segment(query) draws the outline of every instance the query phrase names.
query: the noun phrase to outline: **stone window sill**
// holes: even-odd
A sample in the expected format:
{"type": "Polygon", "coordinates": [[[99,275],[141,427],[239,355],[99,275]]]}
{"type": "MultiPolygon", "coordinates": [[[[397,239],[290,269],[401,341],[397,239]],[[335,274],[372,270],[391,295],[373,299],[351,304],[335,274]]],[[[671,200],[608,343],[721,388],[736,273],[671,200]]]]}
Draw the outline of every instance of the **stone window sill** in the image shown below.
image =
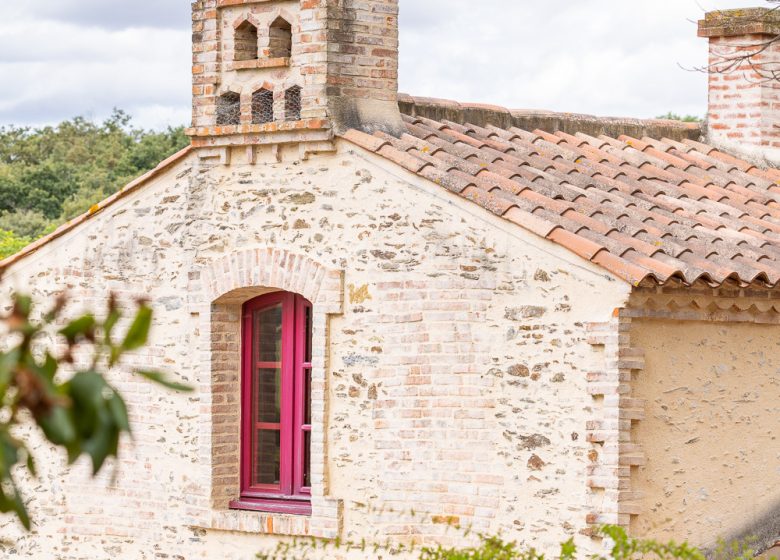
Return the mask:
{"type": "Polygon", "coordinates": [[[274,68],[290,67],[290,57],[281,57],[279,58],[266,58],[254,60],[236,61],[229,64],[228,70],[236,71],[247,70],[252,70],[274,68]]]}
{"type": "Polygon", "coordinates": [[[210,520],[205,523],[199,523],[193,526],[202,529],[231,532],[288,536],[312,536],[311,527],[311,518],[307,516],[273,513],[267,513],[243,510],[219,510],[211,512],[210,520]]]}

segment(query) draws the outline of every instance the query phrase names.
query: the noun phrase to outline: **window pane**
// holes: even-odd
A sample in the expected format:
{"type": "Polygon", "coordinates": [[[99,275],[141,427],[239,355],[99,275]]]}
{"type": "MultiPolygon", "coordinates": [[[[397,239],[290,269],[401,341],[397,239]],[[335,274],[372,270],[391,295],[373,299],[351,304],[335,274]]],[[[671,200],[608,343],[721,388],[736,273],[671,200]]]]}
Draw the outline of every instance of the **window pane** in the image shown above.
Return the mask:
{"type": "Polygon", "coordinates": [[[304,415],[304,424],[311,424],[311,369],[305,369],[304,372],[305,393],[304,398],[304,406],[305,410],[304,415]]]}
{"type": "Polygon", "coordinates": [[[282,328],[282,304],[254,312],[254,319],[255,323],[254,328],[255,338],[254,342],[255,346],[254,353],[257,361],[262,362],[278,362],[281,360],[282,328]]]}
{"type": "Polygon", "coordinates": [[[260,430],[256,432],[254,464],[254,479],[253,484],[265,484],[278,485],[280,481],[280,431],[260,430]]]}
{"type": "Polygon", "coordinates": [[[254,381],[255,393],[254,403],[255,407],[255,422],[270,423],[279,423],[281,420],[281,369],[263,369],[261,368],[256,370],[256,376],[254,381]]]}
{"type": "Polygon", "coordinates": [[[311,463],[310,459],[311,453],[311,431],[304,431],[304,465],[303,474],[304,478],[303,485],[305,487],[311,487],[311,463]]]}
{"type": "Polygon", "coordinates": [[[305,335],[305,351],[304,362],[311,362],[312,358],[312,308],[309,304],[305,306],[304,316],[306,332],[305,335]]]}

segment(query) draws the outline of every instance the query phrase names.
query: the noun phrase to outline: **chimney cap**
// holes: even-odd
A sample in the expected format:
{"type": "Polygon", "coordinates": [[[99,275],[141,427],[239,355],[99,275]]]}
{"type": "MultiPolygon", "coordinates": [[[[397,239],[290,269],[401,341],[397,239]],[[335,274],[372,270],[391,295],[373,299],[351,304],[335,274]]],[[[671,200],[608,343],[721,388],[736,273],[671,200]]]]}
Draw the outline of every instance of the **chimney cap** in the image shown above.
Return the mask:
{"type": "Polygon", "coordinates": [[[704,19],[698,22],[698,36],[711,38],[716,37],[728,37],[748,35],[780,35],[780,8],[747,8],[745,9],[719,10],[707,13],[704,19]]]}

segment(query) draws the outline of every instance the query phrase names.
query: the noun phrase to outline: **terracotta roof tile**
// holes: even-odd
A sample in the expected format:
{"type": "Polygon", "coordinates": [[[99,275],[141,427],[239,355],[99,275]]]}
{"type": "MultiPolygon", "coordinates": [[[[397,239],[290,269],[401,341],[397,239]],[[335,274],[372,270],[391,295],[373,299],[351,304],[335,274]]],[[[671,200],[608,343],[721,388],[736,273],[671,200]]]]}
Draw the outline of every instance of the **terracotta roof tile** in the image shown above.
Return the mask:
{"type": "Polygon", "coordinates": [[[566,248],[632,284],[678,282],[688,285],[703,282],[710,286],[732,283],[741,286],[755,285],[773,288],[780,282],[780,170],[762,169],[713,147],[693,140],[676,141],[668,138],[591,136],[583,133],[546,132],[446,121],[439,122],[422,117],[404,117],[407,133],[398,138],[380,133],[372,135],[349,130],[343,137],[471,201],[498,216],[566,248]]]}

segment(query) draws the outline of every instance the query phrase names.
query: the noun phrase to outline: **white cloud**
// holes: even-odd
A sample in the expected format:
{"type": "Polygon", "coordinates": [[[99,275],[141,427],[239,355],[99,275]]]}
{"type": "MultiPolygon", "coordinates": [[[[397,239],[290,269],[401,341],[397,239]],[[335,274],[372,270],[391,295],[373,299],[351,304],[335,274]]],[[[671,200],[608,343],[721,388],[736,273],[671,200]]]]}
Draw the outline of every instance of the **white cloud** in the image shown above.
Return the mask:
{"type": "MultiPolygon", "coordinates": [[[[706,40],[697,38],[694,21],[706,10],[744,7],[763,3],[759,0],[661,0],[628,2],[607,0],[401,0],[401,89],[408,93],[517,107],[627,116],[649,117],[670,111],[703,115],[706,110],[706,76],[679,68],[702,65],[706,57],[706,40]]],[[[190,53],[189,4],[186,0],[155,0],[154,4],[144,0],[41,0],[0,3],[0,124],[46,124],[81,114],[102,119],[116,106],[133,114],[138,125],[157,127],[188,122],[190,53]]]]}

